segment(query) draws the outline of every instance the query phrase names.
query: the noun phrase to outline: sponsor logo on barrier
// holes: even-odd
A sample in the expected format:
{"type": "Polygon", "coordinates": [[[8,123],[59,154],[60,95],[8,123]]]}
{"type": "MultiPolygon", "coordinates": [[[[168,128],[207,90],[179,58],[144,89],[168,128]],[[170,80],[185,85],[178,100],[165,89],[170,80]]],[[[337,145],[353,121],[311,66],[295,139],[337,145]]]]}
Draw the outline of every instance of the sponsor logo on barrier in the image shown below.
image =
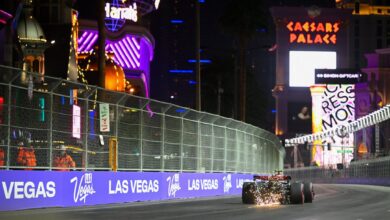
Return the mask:
{"type": "Polygon", "coordinates": [[[176,197],[176,192],[180,190],[181,190],[179,178],[180,178],[179,174],[178,173],[168,177],[167,179],[168,185],[168,197],[176,197]]]}
{"type": "Polygon", "coordinates": [[[243,187],[243,183],[246,182],[251,182],[252,180],[251,179],[247,179],[237,178],[236,181],[236,189],[241,189],[243,187]]]}
{"type": "Polygon", "coordinates": [[[118,193],[123,194],[127,194],[130,188],[132,193],[143,193],[158,192],[159,190],[159,181],[157,180],[117,180],[117,181],[113,183],[112,180],[109,180],[109,194],[118,194],[118,193]]]}
{"type": "Polygon", "coordinates": [[[51,181],[47,182],[46,183],[41,181],[36,185],[34,182],[30,181],[25,182],[21,181],[10,182],[8,186],[6,182],[2,181],[2,186],[4,194],[5,199],[28,199],[47,198],[51,198],[55,196],[56,194],[56,186],[55,182],[51,181]]]}
{"type": "Polygon", "coordinates": [[[229,193],[229,191],[232,187],[231,176],[231,174],[227,174],[229,175],[223,177],[224,185],[224,193],[229,193]]]}
{"type": "Polygon", "coordinates": [[[74,183],[74,189],[73,198],[75,203],[79,202],[80,201],[86,202],[86,198],[90,195],[92,195],[96,193],[96,192],[93,187],[93,184],[92,173],[86,173],[80,178],[80,182],[78,179],[78,177],[75,177],[70,180],[71,183],[74,183]]]}
{"type": "Polygon", "coordinates": [[[189,178],[188,183],[188,190],[190,191],[207,190],[216,190],[219,188],[218,185],[218,179],[194,179],[190,180],[189,178]]]}

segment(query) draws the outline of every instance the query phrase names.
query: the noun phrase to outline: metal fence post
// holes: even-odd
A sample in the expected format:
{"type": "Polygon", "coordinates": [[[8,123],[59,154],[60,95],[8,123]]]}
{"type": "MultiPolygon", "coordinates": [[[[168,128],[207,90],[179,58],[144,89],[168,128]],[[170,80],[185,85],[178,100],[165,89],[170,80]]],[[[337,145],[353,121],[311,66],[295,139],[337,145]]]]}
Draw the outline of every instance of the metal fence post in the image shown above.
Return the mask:
{"type": "Polygon", "coordinates": [[[238,139],[238,132],[236,128],[234,129],[235,135],[235,143],[237,154],[237,164],[236,171],[240,170],[241,163],[240,160],[241,151],[240,151],[238,139]]]}
{"type": "Polygon", "coordinates": [[[10,162],[10,154],[11,136],[11,96],[11,90],[12,92],[11,81],[8,85],[8,123],[8,127],[7,144],[7,156],[6,169],[9,170],[10,162]]]}
{"type": "Polygon", "coordinates": [[[86,99],[85,112],[84,127],[84,145],[85,149],[84,156],[84,169],[87,170],[88,170],[88,132],[89,134],[88,129],[89,122],[88,124],[89,114],[89,95],[86,99]]]}
{"type": "Polygon", "coordinates": [[[115,156],[115,158],[116,158],[114,162],[116,163],[114,165],[113,163],[113,168],[114,166],[117,170],[118,168],[118,150],[119,146],[118,142],[119,143],[118,137],[119,121],[119,108],[118,103],[119,101],[115,103],[115,118],[116,116],[115,125],[115,132],[114,134],[117,141],[116,143],[115,152],[113,152],[115,156]]]}
{"type": "MultiPolygon", "coordinates": [[[[85,124],[84,129],[85,138],[84,143],[85,150],[84,155],[84,168],[87,172],[89,166],[88,159],[88,148],[89,150],[88,143],[89,143],[88,140],[89,131],[88,133],[89,121],[89,104],[91,95],[96,94],[97,92],[97,88],[94,88],[86,97],[86,107],[85,105],[86,112],[84,124],[85,124]]],[[[99,115],[98,112],[95,114],[99,115]]]]}
{"type": "Polygon", "coordinates": [[[183,152],[184,130],[184,118],[182,115],[181,120],[181,126],[180,143],[180,172],[183,172],[183,160],[184,156],[183,152]]]}
{"type": "Polygon", "coordinates": [[[144,112],[143,114],[143,109],[140,109],[140,121],[139,136],[140,152],[140,170],[142,173],[143,169],[143,116],[144,112]]]}
{"type": "Polygon", "coordinates": [[[53,99],[53,93],[54,92],[50,91],[50,111],[49,116],[50,114],[49,129],[49,170],[52,170],[53,160],[53,99]]]}
{"type": "Polygon", "coordinates": [[[166,124],[166,120],[165,122],[166,118],[165,111],[162,114],[162,122],[161,129],[162,131],[161,140],[162,138],[161,143],[162,141],[161,148],[162,148],[161,151],[161,171],[164,171],[165,167],[165,137],[166,133],[165,130],[166,124]]]}
{"type": "Polygon", "coordinates": [[[226,174],[227,168],[227,129],[225,125],[224,132],[224,171],[226,174]]]}
{"type": "Polygon", "coordinates": [[[19,74],[15,74],[17,75],[9,81],[8,88],[8,125],[7,146],[7,156],[6,169],[9,170],[10,164],[10,156],[11,138],[11,102],[12,94],[11,96],[12,90],[12,86],[11,86],[13,81],[20,76],[20,72],[19,74]]]}
{"type": "Polygon", "coordinates": [[[215,142],[215,133],[214,124],[211,124],[211,130],[212,128],[211,135],[211,172],[214,172],[214,158],[215,142]]]}
{"type": "Polygon", "coordinates": [[[117,147],[115,149],[116,152],[115,153],[116,157],[115,166],[118,170],[119,167],[118,164],[119,158],[118,160],[119,144],[120,143],[118,135],[120,118],[119,109],[119,104],[123,99],[127,97],[127,95],[125,94],[121,96],[115,104],[115,118],[116,116],[115,125],[115,137],[117,141],[116,140],[117,147]]]}
{"type": "Polygon", "coordinates": [[[50,117],[49,124],[49,170],[52,170],[53,158],[53,108],[54,96],[53,91],[61,84],[63,80],[59,80],[51,90],[50,93],[50,108],[49,113],[50,117]]]}
{"type": "Polygon", "coordinates": [[[249,160],[248,156],[249,158],[248,152],[249,154],[248,149],[246,138],[246,132],[243,132],[243,136],[244,150],[247,153],[243,154],[245,155],[245,162],[246,160],[245,168],[245,172],[249,173],[248,172],[249,168],[249,164],[248,163],[249,161],[248,158],[249,160]]]}
{"type": "Polygon", "coordinates": [[[200,160],[201,150],[201,139],[202,141],[201,135],[202,137],[201,130],[201,121],[199,120],[198,119],[197,124],[198,124],[197,129],[198,138],[197,139],[197,168],[196,168],[199,173],[201,166],[200,160]]]}

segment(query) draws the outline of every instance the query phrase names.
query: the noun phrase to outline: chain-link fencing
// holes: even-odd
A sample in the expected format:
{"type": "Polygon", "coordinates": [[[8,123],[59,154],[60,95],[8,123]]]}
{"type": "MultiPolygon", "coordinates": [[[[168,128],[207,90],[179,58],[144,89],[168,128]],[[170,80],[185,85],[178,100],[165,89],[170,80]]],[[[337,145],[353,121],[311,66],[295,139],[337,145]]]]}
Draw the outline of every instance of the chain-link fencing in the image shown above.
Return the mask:
{"type": "Polygon", "coordinates": [[[346,183],[363,184],[382,185],[386,185],[390,186],[390,156],[373,159],[367,159],[356,161],[351,162],[347,167],[340,166],[335,169],[331,169],[320,167],[309,167],[288,169],[284,170],[284,174],[289,175],[295,180],[305,181],[309,181],[317,183],[346,183]]]}
{"type": "Polygon", "coordinates": [[[270,173],[274,170],[283,168],[284,149],[279,139],[272,133],[245,123],[215,115],[124,93],[111,91],[92,86],[46,76],[41,76],[28,72],[0,65],[0,167],[4,169],[56,169],[57,157],[65,150],[75,163],[75,170],[110,170],[114,167],[119,170],[138,171],[218,172],[261,173],[270,173]]]}

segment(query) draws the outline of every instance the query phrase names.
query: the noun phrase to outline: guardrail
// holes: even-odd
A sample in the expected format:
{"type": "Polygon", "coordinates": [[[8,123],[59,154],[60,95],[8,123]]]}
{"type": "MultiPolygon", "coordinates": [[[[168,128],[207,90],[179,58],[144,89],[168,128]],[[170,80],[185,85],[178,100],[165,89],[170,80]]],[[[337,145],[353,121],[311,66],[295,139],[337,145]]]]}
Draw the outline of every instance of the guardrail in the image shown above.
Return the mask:
{"type": "Polygon", "coordinates": [[[274,170],[283,168],[284,149],[276,136],[267,131],[239,121],[158,101],[107,90],[97,87],[46,76],[40,76],[30,72],[4,66],[0,66],[0,148],[3,152],[4,162],[0,167],[4,169],[33,169],[50,170],[55,169],[54,160],[61,150],[63,144],[76,163],[75,170],[104,170],[139,171],[199,172],[270,173],[274,170]],[[28,147],[32,146],[36,159],[36,165],[19,164],[17,159],[21,147],[28,147]]]}

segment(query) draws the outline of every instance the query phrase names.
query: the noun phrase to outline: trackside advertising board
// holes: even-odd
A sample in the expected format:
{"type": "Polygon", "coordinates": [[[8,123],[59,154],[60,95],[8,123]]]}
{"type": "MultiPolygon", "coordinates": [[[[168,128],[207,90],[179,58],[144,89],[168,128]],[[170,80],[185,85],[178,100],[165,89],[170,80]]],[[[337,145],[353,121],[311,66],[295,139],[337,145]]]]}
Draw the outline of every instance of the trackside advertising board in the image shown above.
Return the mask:
{"type": "Polygon", "coordinates": [[[96,172],[67,172],[45,171],[0,171],[0,180],[1,184],[0,197],[0,211],[50,207],[67,207],[128,202],[158,200],[225,195],[236,195],[241,193],[242,185],[244,181],[250,181],[253,176],[249,174],[203,173],[172,173],[150,172],[146,173],[138,172],[110,172],[106,171],[96,172]]]}

